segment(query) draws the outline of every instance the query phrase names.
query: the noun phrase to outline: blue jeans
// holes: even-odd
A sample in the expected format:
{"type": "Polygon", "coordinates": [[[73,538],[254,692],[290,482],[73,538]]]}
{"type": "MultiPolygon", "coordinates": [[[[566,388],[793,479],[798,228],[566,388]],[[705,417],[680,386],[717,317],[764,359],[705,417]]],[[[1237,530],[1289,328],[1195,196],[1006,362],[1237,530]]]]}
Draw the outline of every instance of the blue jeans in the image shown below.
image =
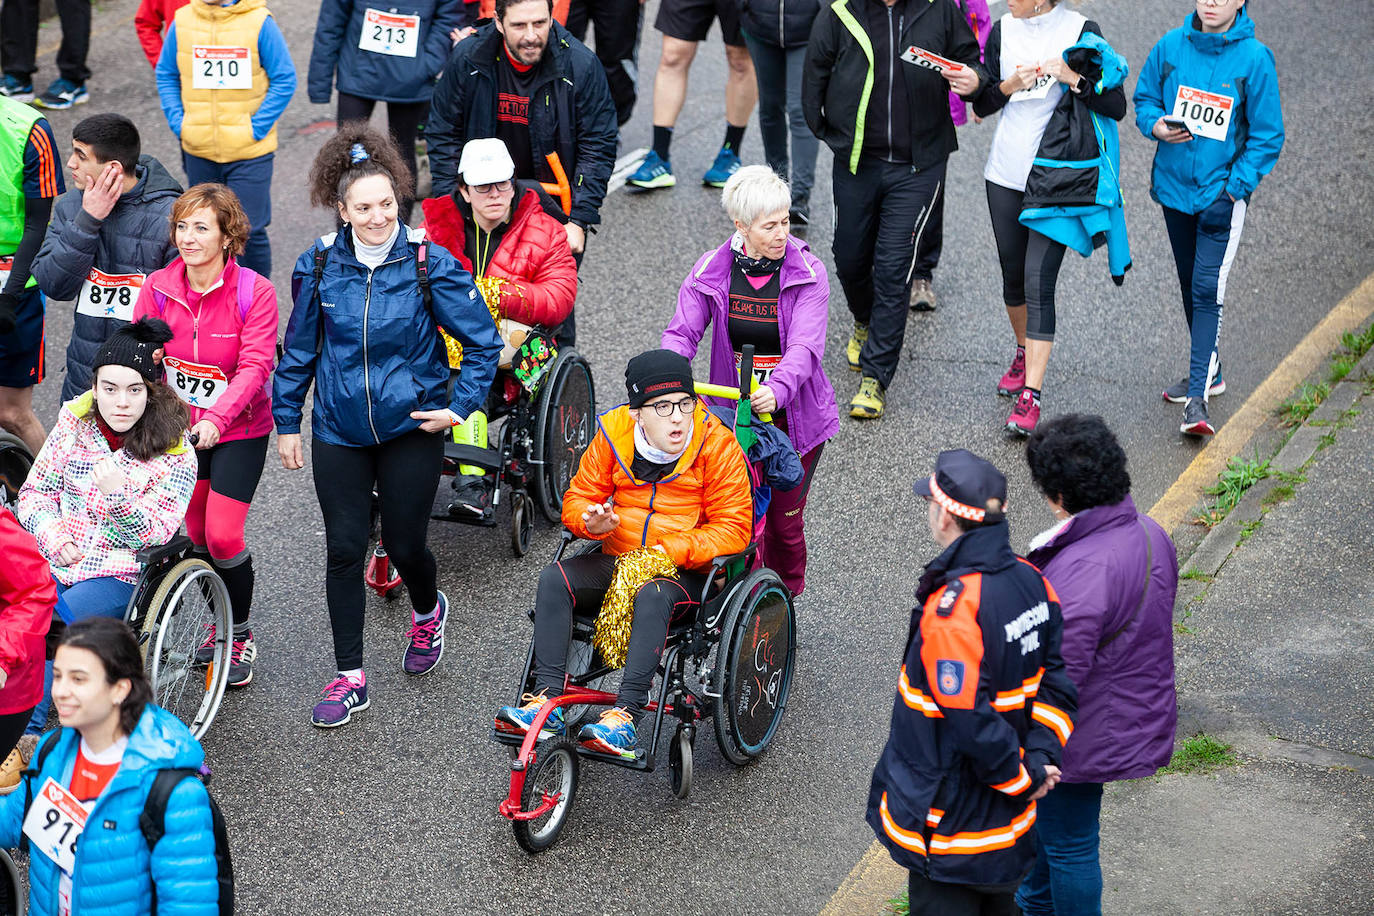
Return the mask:
{"type": "Polygon", "coordinates": [[[806,47],[785,48],[756,39],[746,34],[745,41],[754,64],[759,99],[758,111],[760,131],[768,165],[782,178],[789,178],[788,131],[791,135],[791,203],[794,208],[809,210],[809,197],[813,184],[819,141],[807,126],[801,102],[803,66],[806,47]]]}
{"type": "Polygon", "coordinates": [[[239,199],[251,228],[244,252],[237,258],[240,265],[251,269],[265,277],[271,277],[271,250],[267,230],[271,220],[270,188],[273,174],[274,154],[233,162],[221,163],[191,155],[183,151],[182,158],[189,186],[207,182],[217,182],[228,186],[239,199]]]}
{"type": "Polygon", "coordinates": [[[1103,783],[1060,783],[1037,804],[1037,817],[1034,829],[1037,841],[1037,860],[1016,893],[1016,901],[1025,916],[1101,916],[1102,879],[1099,862],[1099,822],[1103,783]]]}
{"type": "MultiPolygon", "coordinates": [[[[55,580],[58,599],[55,611],[65,623],[72,623],[82,619],[98,616],[122,619],[134,589],[134,585],[112,577],[101,577],[85,580],[68,587],[55,580]]],[[[53,667],[51,662],[46,662],[43,697],[35,708],[26,730],[27,734],[41,734],[46,725],[50,710],[53,667]]]]}

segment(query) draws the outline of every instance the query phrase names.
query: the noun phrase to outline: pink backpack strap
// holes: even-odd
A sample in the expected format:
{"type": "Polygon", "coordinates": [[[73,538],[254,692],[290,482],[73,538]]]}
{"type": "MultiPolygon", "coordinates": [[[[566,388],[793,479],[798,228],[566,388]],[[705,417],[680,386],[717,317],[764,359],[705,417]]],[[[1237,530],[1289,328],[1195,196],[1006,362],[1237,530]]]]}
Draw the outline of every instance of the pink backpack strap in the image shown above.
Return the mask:
{"type": "Polygon", "coordinates": [[[256,272],[240,265],[239,269],[237,289],[237,299],[241,325],[245,323],[252,304],[256,281],[259,276],[256,272]]]}

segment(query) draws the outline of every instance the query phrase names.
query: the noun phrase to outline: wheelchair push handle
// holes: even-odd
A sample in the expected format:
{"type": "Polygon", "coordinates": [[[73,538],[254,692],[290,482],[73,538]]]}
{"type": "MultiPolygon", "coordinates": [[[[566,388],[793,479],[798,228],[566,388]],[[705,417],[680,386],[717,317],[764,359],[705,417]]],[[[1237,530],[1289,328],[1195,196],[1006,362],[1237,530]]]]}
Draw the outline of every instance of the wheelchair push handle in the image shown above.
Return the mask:
{"type": "Polygon", "coordinates": [[[546,155],[546,160],[555,178],[554,182],[541,182],[541,187],[551,196],[557,198],[564,213],[570,215],[571,211],[571,187],[568,177],[557,152],[553,152],[546,155]]]}
{"type": "MultiPolygon", "coordinates": [[[[736,401],[742,401],[761,386],[753,372],[754,345],[748,343],[741,349],[740,386],[736,387],[694,381],[694,391],[699,396],[711,396],[736,401]]],[[[764,422],[772,422],[772,415],[767,413],[759,413],[758,418],[764,422]]]]}

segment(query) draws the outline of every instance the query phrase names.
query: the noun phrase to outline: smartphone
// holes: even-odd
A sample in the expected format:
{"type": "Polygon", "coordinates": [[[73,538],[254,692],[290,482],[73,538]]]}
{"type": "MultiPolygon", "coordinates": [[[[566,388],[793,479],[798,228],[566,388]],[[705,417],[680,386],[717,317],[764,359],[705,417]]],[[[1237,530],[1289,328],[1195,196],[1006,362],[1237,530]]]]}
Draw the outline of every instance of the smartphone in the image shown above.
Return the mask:
{"type": "Polygon", "coordinates": [[[1180,118],[1165,115],[1162,119],[1163,123],[1168,127],[1175,130],[1183,130],[1191,135],[1191,131],[1184,120],[1180,118]]]}

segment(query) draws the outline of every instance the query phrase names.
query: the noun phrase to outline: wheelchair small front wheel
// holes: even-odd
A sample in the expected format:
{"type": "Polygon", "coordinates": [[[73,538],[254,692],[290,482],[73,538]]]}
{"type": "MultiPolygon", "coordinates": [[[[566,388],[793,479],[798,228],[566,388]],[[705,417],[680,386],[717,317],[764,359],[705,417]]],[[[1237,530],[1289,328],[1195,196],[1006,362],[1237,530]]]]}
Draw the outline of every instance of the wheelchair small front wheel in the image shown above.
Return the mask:
{"type": "Polygon", "coordinates": [[[511,530],[512,548],[517,557],[522,557],[528,553],[532,538],[535,506],[531,497],[523,491],[516,491],[512,493],[511,508],[511,530]]]}
{"type": "Polygon", "coordinates": [[[670,782],[673,793],[678,799],[686,799],[691,791],[693,779],[693,750],[694,728],[680,723],[669,748],[669,770],[670,782]]]}
{"type": "Polygon", "coordinates": [[[205,735],[218,712],[228,681],[232,620],[227,589],[210,564],[199,558],[188,558],[176,563],[161,580],[149,604],[144,624],[147,669],[153,689],[155,703],[177,716],[198,739],[205,735]],[[197,653],[211,625],[214,629],[214,645],[210,661],[203,665],[197,662],[197,653]]]}
{"type": "Polygon", "coordinates": [[[14,862],[6,851],[0,849],[0,916],[24,916],[27,910],[27,902],[24,894],[19,872],[14,862]]]}
{"type": "Polygon", "coordinates": [[[23,441],[10,433],[0,430],[0,505],[12,511],[16,508],[19,490],[25,482],[33,464],[34,456],[23,441]]]}
{"type": "Polygon", "coordinates": [[[556,737],[539,743],[534,750],[535,761],[527,772],[521,796],[521,811],[534,811],[547,801],[552,803],[548,811],[533,819],[512,821],[515,840],[527,853],[536,854],[549,848],[557,841],[570,813],[577,789],[580,763],[575,743],[567,737],[556,737]]]}

